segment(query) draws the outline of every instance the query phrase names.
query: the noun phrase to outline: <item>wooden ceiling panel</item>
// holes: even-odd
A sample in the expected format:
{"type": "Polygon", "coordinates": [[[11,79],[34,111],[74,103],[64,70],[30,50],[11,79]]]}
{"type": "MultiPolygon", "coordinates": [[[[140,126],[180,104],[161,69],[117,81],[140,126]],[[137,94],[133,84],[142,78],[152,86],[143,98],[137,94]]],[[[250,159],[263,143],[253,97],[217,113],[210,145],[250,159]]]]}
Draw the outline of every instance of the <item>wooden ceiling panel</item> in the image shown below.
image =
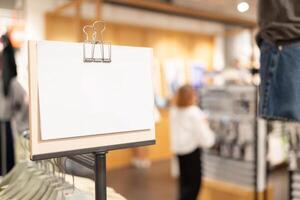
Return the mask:
{"type": "Polygon", "coordinates": [[[254,20],[256,19],[257,4],[257,0],[173,0],[173,2],[177,5],[178,5],[195,9],[204,10],[210,11],[223,14],[225,15],[234,16],[238,16],[245,19],[254,20]],[[237,4],[243,1],[247,2],[250,6],[250,8],[248,11],[244,13],[239,13],[237,10],[237,4]]]}
{"type": "MultiPolygon", "coordinates": [[[[109,3],[132,7],[154,11],[183,16],[221,22],[223,23],[239,25],[247,27],[256,27],[256,6],[251,6],[250,10],[244,13],[239,13],[236,8],[238,3],[243,0],[172,0],[172,3],[165,3],[161,1],[153,0],[104,0],[104,2],[109,3]]],[[[256,5],[251,2],[250,5],[256,5]]],[[[252,0],[253,2],[256,0],[252,0]]]]}

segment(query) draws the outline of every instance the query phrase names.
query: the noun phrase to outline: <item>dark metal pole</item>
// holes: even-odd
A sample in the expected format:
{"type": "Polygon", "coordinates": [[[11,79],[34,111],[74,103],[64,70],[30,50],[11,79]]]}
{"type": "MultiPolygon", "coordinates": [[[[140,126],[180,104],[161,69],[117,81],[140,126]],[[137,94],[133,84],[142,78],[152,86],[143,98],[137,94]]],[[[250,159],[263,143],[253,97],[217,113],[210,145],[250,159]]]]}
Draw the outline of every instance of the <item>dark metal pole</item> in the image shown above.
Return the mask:
{"type": "Polygon", "coordinates": [[[255,165],[255,169],[254,186],[254,200],[258,200],[258,162],[259,164],[258,159],[258,86],[255,85],[255,111],[254,128],[254,138],[255,142],[254,145],[255,165]]]}
{"type": "MultiPolygon", "coordinates": [[[[266,181],[265,180],[266,187],[264,193],[264,199],[262,200],[268,200],[269,196],[268,192],[269,186],[269,176],[271,172],[270,165],[270,163],[267,158],[266,161],[266,167],[265,171],[266,173],[265,177],[266,181]]],[[[268,142],[269,135],[271,131],[270,128],[270,123],[272,123],[268,120],[267,120],[266,137],[265,146],[266,144],[265,149],[266,155],[268,155],[269,149],[269,140],[268,142]]]]}
{"type": "Polygon", "coordinates": [[[107,200],[106,180],[106,152],[98,152],[100,153],[95,153],[95,191],[96,196],[95,199],[98,200],[107,200]]]}
{"type": "Polygon", "coordinates": [[[0,121],[1,131],[0,130],[1,136],[0,135],[1,139],[1,166],[2,176],[4,176],[7,172],[7,149],[6,138],[7,134],[6,129],[6,123],[0,121]]]}

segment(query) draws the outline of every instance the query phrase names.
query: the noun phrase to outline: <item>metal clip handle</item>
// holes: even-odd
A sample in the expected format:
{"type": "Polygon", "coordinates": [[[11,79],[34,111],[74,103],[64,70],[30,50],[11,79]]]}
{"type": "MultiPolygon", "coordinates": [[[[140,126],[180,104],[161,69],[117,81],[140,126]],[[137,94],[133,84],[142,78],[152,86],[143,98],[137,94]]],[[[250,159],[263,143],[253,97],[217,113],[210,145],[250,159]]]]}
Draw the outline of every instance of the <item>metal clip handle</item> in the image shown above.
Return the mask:
{"type": "Polygon", "coordinates": [[[99,21],[95,21],[92,25],[87,25],[83,27],[83,31],[85,35],[85,40],[83,44],[83,61],[86,62],[103,62],[107,63],[111,62],[111,43],[105,42],[104,43],[103,36],[103,32],[105,31],[106,27],[105,22],[100,20],[97,20],[99,21]],[[89,28],[93,30],[92,38],[90,41],[89,36],[89,35],[86,29],[89,28]],[[100,32],[97,31],[97,24],[102,24],[103,26],[100,32]],[[100,40],[97,40],[97,34],[100,33],[100,40]],[[90,54],[91,55],[87,56],[87,52],[89,49],[90,54]],[[99,52],[96,50],[100,50],[99,52]]]}

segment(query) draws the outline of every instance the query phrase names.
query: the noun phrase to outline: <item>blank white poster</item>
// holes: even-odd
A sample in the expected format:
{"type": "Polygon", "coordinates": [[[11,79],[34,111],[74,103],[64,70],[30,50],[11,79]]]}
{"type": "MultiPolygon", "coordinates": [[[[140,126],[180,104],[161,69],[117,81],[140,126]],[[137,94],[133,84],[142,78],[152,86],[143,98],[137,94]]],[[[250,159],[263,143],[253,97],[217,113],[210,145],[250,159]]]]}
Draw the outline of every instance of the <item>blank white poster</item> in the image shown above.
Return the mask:
{"type": "Polygon", "coordinates": [[[56,139],[103,134],[152,129],[154,126],[153,114],[154,100],[151,75],[152,59],[152,49],[136,47],[116,46],[112,46],[112,63],[83,63],[83,47],[82,43],[71,43],[59,42],[41,41],[37,43],[37,62],[39,93],[41,136],[42,140],[56,139]]]}

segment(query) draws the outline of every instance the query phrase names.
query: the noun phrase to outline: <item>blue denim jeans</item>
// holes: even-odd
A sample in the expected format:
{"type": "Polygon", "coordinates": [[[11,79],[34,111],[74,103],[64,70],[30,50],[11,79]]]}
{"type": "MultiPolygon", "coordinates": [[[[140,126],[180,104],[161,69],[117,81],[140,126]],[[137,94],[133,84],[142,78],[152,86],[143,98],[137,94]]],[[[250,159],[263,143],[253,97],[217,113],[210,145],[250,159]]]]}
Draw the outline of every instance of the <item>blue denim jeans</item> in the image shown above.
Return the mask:
{"type": "Polygon", "coordinates": [[[260,116],[267,119],[277,120],[300,121],[300,42],[290,44],[286,45],[278,46],[264,42],[262,42],[260,46],[261,54],[260,60],[261,64],[260,74],[261,78],[259,109],[260,116]]]}

